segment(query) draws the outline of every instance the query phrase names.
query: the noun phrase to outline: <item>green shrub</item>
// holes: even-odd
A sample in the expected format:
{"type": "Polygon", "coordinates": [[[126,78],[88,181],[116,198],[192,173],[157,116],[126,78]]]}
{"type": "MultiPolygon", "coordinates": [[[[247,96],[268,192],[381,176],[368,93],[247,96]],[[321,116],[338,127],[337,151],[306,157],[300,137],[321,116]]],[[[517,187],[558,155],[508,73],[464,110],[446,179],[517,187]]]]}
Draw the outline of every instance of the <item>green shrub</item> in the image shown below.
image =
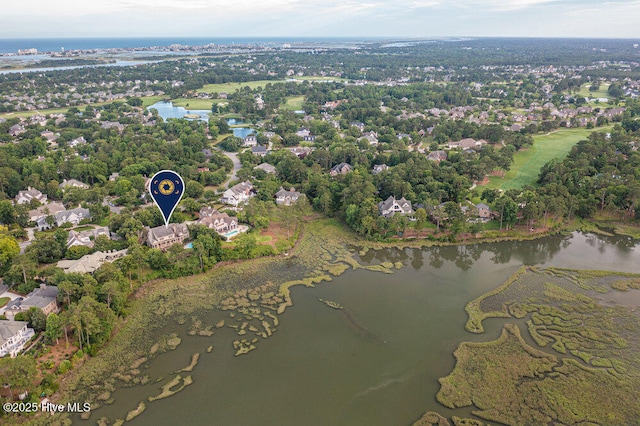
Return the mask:
{"type": "Polygon", "coordinates": [[[58,367],[57,372],[57,374],[64,374],[71,370],[72,366],[71,362],[68,360],[63,360],[58,367]]]}

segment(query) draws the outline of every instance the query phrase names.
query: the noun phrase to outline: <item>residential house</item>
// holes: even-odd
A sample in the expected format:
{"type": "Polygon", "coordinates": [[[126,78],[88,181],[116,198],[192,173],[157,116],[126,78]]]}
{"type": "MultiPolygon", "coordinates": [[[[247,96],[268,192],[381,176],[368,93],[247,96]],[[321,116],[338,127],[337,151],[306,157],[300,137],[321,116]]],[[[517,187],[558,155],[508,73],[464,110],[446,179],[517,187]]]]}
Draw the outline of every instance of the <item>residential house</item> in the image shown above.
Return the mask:
{"type": "Polygon", "coordinates": [[[347,163],[342,162],[344,163],[340,163],[333,167],[330,171],[330,175],[332,176],[336,176],[340,174],[344,175],[348,173],[353,170],[352,166],[347,163]]]}
{"type": "Polygon", "coordinates": [[[13,316],[17,313],[27,311],[33,307],[40,309],[47,316],[51,313],[58,312],[59,310],[57,303],[58,289],[56,286],[48,286],[45,284],[41,284],[38,288],[34,289],[21,300],[16,299],[8,304],[5,310],[6,313],[13,316]]]}
{"type": "Polygon", "coordinates": [[[477,212],[478,217],[485,219],[490,219],[493,215],[493,213],[489,206],[483,203],[480,203],[475,205],[477,212]]]}
{"type": "Polygon", "coordinates": [[[88,189],[89,185],[75,179],[64,179],[62,183],[58,187],[63,190],[70,188],[75,188],[88,189]]]}
{"type": "Polygon", "coordinates": [[[307,135],[302,137],[303,141],[308,142],[315,142],[316,138],[316,136],[314,135],[307,135]]]}
{"type": "Polygon", "coordinates": [[[252,146],[256,146],[257,144],[257,136],[253,134],[246,136],[243,140],[243,146],[247,147],[252,146]]]}
{"type": "Polygon", "coordinates": [[[251,149],[252,154],[256,156],[261,156],[261,157],[265,156],[268,153],[267,148],[261,145],[256,145],[258,146],[253,146],[251,149]]]}
{"type": "Polygon", "coordinates": [[[380,164],[378,165],[374,165],[372,172],[375,176],[376,175],[380,173],[389,169],[389,166],[385,164],[380,164]]]}
{"type": "Polygon", "coordinates": [[[401,140],[405,138],[410,142],[412,142],[412,139],[410,135],[405,133],[401,133],[397,135],[398,140],[401,140]]]}
{"type": "Polygon", "coordinates": [[[451,149],[455,148],[459,148],[466,149],[481,146],[487,143],[486,141],[482,140],[476,140],[472,138],[466,138],[459,141],[451,142],[448,143],[448,147],[451,149]]]}
{"type": "Polygon", "coordinates": [[[307,137],[305,136],[310,136],[311,134],[310,130],[305,128],[301,128],[296,131],[296,135],[302,138],[307,137]]]}
{"type": "Polygon", "coordinates": [[[275,174],[276,172],[276,168],[272,165],[267,163],[263,163],[259,165],[254,167],[254,170],[257,170],[256,169],[265,171],[268,174],[275,174]]]}
{"type": "Polygon", "coordinates": [[[20,124],[16,124],[12,126],[11,126],[9,130],[9,134],[14,137],[19,135],[25,132],[26,131],[24,127],[20,124]]]}
{"type": "Polygon", "coordinates": [[[164,251],[174,244],[181,244],[185,239],[189,237],[189,232],[185,224],[178,224],[172,223],[167,226],[162,225],[154,228],[145,227],[147,232],[145,241],[148,246],[159,249],[164,251]]]}
{"type": "Polygon", "coordinates": [[[297,156],[302,159],[314,151],[314,148],[310,147],[293,147],[291,148],[287,148],[287,151],[288,150],[297,156]]]}
{"type": "Polygon", "coordinates": [[[440,163],[439,162],[447,160],[448,156],[446,151],[440,150],[430,152],[427,156],[427,159],[433,161],[440,163]]]}
{"type": "Polygon", "coordinates": [[[295,188],[291,187],[288,191],[281,186],[279,191],[275,195],[276,200],[276,204],[281,205],[290,205],[296,203],[300,197],[305,196],[299,192],[295,191],[295,188]]]}
{"type": "Polygon", "coordinates": [[[249,181],[245,181],[235,185],[224,192],[220,200],[224,204],[232,205],[235,207],[242,203],[246,203],[250,198],[254,196],[256,192],[253,186],[249,181]]]}
{"type": "Polygon", "coordinates": [[[350,125],[351,126],[357,127],[361,132],[364,131],[365,125],[364,123],[360,122],[351,122],[350,125]]]}
{"type": "Polygon", "coordinates": [[[57,140],[58,136],[54,132],[50,131],[42,131],[40,135],[50,143],[54,143],[57,140]]]}
{"type": "Polygon", "coordinates": [[[116,181],[120,176],[118,172],[113,172],[109,177],[109,181],[116,181]]]}
{"type": "Polygon", "coordinates": [[[66,210],[63,204],[57,202],[53,202],[41,206],[36,209],[28,211],[29,216],[29,220],[34,222],[41,218],[45,218],[48,215],[54,215],[54,217],[56,213],[66,210]]]}
{"type": "Polygon", "coordinates": [[[77,232],[73,230],[69,231],[66,247],[69,248],[75,246],[83,246],[93,248],[95,239],[99,236],[103,235],[110,239],[110,235],[108,227],[98,227],[87,231],[77,232]]]}
{"type": "Polygon", "coordinates": [[[377,138],[377,133],[373,131],[370,131],[363,134],[362,138],[366,139],[371,145],[377,145],[379,142],[377,138]]]}
{"type": "Polygon", "coordinates": [[[80,138],[76,138],[68,142],[68,146],[73,147],[75,147],[79,145],[85,145],[87,142],[83,136],[78,137],[80,138]]]}
{"type": "Polygon", "coordinates": [[[112,122],[106,121],[101,123],[101,128],[104,129],[109,129],[114,128],[121,132],[122,131],[124,130],[124,125],[118,122],[112,122]]]}
{"type": "Polygon", "coordinates": [[[56,222],[59,227],[66,223],[70,223],[77,226],[82,220],[91,218],[90,210],[83,208],[74,208],[76,209],[66,210],[62,211],[55,214],[56,222]]]}
{"type": "Polygon", "coordinates": [[[238,229],[238,221],[236,217],[232,217],[225,213],[218,212],[216,209],[209,207],[202,210],[201,211],[199,220],[196,222],[199,224],[215,230],[218,234],[223,235],[234,230],[238,229]],[[206,212],[202,211],[206,209],[206,212]]]}
{"type": "Polygon", "coordinates": [[[35,200],[43,204],[47,203],[47,195],[43,194],[38,190],[29,186],[27,190],[19,191],[15,198],[16,200],[16,204],[28,204],[32,201],[35,200]]]}
{"type": "Polygon", "coordinates": [[[411,202],[403,197],[397,200],[394,196],[389,196],[386,200],[379,203],[378,206],[380,213],[380,215],[388,218],[393,216],[397,213],[403,215],[412,215],[414,212],[412,208],[411,202]]]}
{"type": "Polygon", "coordinates": [[[110,263],[120,258],[124,257],[127,253],[129,249],[124,249],[118,251],[114,250],[106,252],[99,252],[101,251],[86,255],[77,260],[62,260],[58,262],[56,266],[62,269],[66,273],[92,273],[105,263],[110,263]]]}
{"type": "Polygon", "coordinates": [[[34,330],[28,327],[28,323],[24,321],[0,321],[0,358],[8,355],[13,358],[17,356],[22,350],[27,342],[35,335],[34,330]]]}

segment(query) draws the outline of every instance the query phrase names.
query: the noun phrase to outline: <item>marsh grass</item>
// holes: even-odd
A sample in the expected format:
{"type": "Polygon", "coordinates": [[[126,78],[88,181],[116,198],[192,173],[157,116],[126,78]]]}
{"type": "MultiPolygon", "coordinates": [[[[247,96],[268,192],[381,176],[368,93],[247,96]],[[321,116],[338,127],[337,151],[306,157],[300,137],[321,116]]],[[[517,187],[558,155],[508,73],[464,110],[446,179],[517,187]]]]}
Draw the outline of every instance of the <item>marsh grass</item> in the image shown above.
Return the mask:
{"type": "Polygon", "coordinates": [[[521,268],[499,287],[469,303],[466,308],[469,318],[467,330],[481,333],[483,320],[487,318],[525,318],[529,333],[536,345],[554,353],[547,353],[527,345],[516,325],[507,323],[499,339],[485,343],[463,343],[454,354],[457,360],[456,367],[450,375],[442,379],[437,401],[448,407],[476,406],[473,414],[488,420],[509,424],[631,424],[640,417],[640,355],[636,349],[640,343],[640,312],[629,307],[608,304],[607,294],[640,286],[640,275],[605,271],[580,271],[558,268],[532,268],[521,268]],[[591,298],[597,294],[603,300],[591,298]]]}

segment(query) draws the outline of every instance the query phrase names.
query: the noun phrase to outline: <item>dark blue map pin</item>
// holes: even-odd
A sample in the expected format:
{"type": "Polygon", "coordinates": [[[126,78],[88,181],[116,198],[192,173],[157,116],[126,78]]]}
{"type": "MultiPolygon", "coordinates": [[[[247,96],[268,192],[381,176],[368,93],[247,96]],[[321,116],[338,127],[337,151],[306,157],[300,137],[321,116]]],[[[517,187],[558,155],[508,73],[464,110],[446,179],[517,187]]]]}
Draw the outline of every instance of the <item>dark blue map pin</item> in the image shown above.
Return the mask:
{"type": "Polygon", "coordinates": [[[165,227],[167,227],[171,216],[183,195],[185,186],[183,180],[176,172],[169,170],[162,170],[153,176],[149,184],[149,191],[155,203],[161,211],[165,221],[165,227]]]}

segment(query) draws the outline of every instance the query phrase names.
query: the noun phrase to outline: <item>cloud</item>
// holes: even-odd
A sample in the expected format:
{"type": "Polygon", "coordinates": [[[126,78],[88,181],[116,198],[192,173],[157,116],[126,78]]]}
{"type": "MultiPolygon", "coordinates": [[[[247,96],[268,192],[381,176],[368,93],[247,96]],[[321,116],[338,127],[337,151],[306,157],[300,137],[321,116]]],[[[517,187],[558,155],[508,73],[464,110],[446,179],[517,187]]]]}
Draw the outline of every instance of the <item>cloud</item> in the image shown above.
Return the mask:
{"type": "Polygon", "coordinates": [[[30,0],[28,9],[20,2],[7,2],[0,16],[0,37],[77,36],[81,37],[102,36],[246,36],[402,36],[413,37],[466,35],[489,36],[637,36],[637,26],[633,22],[640,22],[640,0],[505,0],[262,0],[114,0],[30,0]]]}

